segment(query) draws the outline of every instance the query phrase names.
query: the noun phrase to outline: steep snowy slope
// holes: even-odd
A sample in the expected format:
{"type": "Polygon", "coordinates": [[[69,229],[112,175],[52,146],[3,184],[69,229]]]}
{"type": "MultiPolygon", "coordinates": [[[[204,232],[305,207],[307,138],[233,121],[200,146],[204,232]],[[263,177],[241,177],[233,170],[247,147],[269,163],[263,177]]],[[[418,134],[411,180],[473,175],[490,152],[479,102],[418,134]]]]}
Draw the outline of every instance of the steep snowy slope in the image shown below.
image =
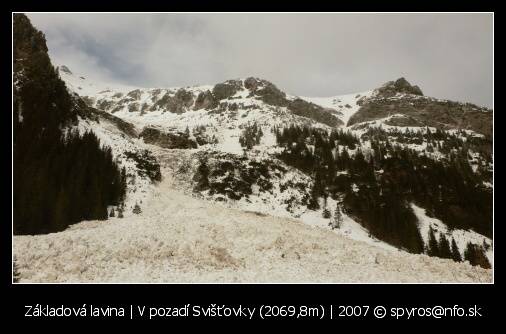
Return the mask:
{"type": "Polygon", "coordinates": [[[440,233],[446,236],[449,240],[454,239],[461,254],[464,254],[468,242],[478,245],[486,245],[487,249],[486,254],[488,260],[492,266],[494,262],[492,244],[493,244],[492,240],[471,230],[450,229],[443,223],[439,219],[433,218],[427,216],[425,210],[411,203],[413,210],[419,221],[420,230],[426,244],[428,243],[428,238],[429,228],[433,228],[435,236],[439,239],[440,233]]]}
{"type": "Polygon", "coordinates": [[[127,92],[137,88],[133,87],[124,85],[107,83],[98,81],[93,79],[91,80],[81,74],[73,73],[66,65],[62,65],[58,67],[60,76],[62,80],[64,80],[68,88],[72,91],[83,97],[86,96],[93,96],[102,92],[113,89],[117,91],[127,92]]]}
{"type": "Polygon", "coordinates": [[[419,255],[412,255],[402,252],[391,252],[340,236],[318,227],[313,228],[294,220],[266,216],[217,206],[213,203],[192,198],[175,191],[170,179],[166,178],[152,194],[141,214],[122,219],[113,218],[107,221],[93,221],[83,222],[63,232],[36,236],[15,236],[14,241],[14,251],[19,269],[21,282],[492,282],[492,271],[462,263],[419,255]]]}
{"type": "Polygon", "coordinates": [[[310,103],[295,96],[290,96],[281,91],[274,85],[268,81],[256,78],[250,78],[231,80],[213,85],[206,85],[187,87],[155,88],[140,88],[124,86],[115,87],[106,83],[97,83],[79,74],[74,73],[63,64],[60,68],[61,78],[66,82],[69,89],[83,98],[90,106],[106,111],[131,122],[140,128],[149,125],[153,125],[183,130],[188,126],[205,125],[219,121],[224,128],[236,127],[254,120],[268,124],[272,126],[290,123],[308,124],[316,126],[335,125],[343,124],[340,119],[341,115],[337,110],[310,103]]]}
{"type": "MultiPolygon", "coordinates": [[[[154,88],[114,87],[102,83],[96,84],[62,66],[60,72],[69,89],[81,95],[88,104],[132,124],[138,136],[129,139],[130,143],[153,153],[165,167],[163,177],[174,177],[179,188],[186,194],[215,202],[222,206],[287,218],[295,218],[311,226],[317,226],[330,230],[329,219],[323,217],[323,208],[334,209],[338,202],[327,197],[318,210],[308,209],[308,199],[314,183],[313,175],[306,174],[277,159],[283,150],[277,142],[275,131],[292,125],[305,126],[330,131],[338,127],[357,137],[360,143],[354,148],[338,145],[338,150],[346,149],[351,158],[359,152],[369,156],[373,153],[371,137],[378,132],[392,144],[411,149],[434,160],[449,159],[448,149],[444,153],[442,145],[447,141],[455,148],[455,141],[461,140],[462,144],[474,138],[482,140],[486,136],[472,130],[448,130],[447,134],[457,137],[434,140],[439,135],[437,125],[428,127],[422,120],[444,107],[443,113],[473,107],[425,97],[417,86],[411,86],[405,79],[389,82],[375,90],[326,98],[318,97],[299,97],[287,95],[267,81],[255,78],[231,80],[219,84],[179,88],[154,88]],[[212,163],[210,172],[211,190],[195,191],[197,169],[202,160],[212,163]],[[248,149],[240,145],[239,139],[252,123],[262,130],[260,141],[248,149]],[[418,104],[427,109],[418,110],[418,104]],[[267,171],[259,174],[260,169],[267,171]]],[[[343,225],[333,233],[391,250],[398,249],[371,235],[358,220],[343,212],[343,225]]],[[[475,232],[459,229],[449,229],[441,221],[432,225],[457,241],[460,253],[464,253],[467,242],[492,245],[492,240],[475,232]]],[[[492,161],[469,149],[469,162],[474,170],[492,171],[492,161]]],[[[427,243],[428,219],[422,213],[424,209],[413,207],[423,243],[427,243]]],[[[105,143],[121,148],[118,157],[125,151],[125,145],[119,137],[121,144],[111,141],[110,131],[100,125],[95,125],[105,143]]],[[[140,184],[141,191],[127,198],[129,208],[145,199],[150,190],[140,184]]],[[[314,143],[309,138],[304,144],[314,153],[314,143]]],[[[486,255],[492,262],[492,247],[486,255]]],[[[491,187],[491,182],[485,180],[482,186],[491,187]]]]}
{"type": "Polygon", "coordinates": [[[251,77],[202,86],[163,88],[140,88],[96,82],[61,65],[56,73],[50,62],[43,32],[35,31],[24,14],[15,15],[18,28],[14,67],[14,129],[23,135],[13,142],[18,171],[27,166],[25,174],[17,174],[13,196],[17,215],[14,220],[14,237],[15,267],[24,282],[67,282],[144,281],[148,282],[219,281],[261,282],[268,281],[354,282],[490,282],[493,257],[493,186],[492,111],[469,104],[424,97],[421,89],[400,78],[368,92],[323,98],[289,96],[268,80],[251,77]],[[77,132],[85,133],[86,146],[80,146],[77,132]],[[39,137],[34,129],[48,138],[35,149],[39,137]],[[63,177],[66,185],[42,181],[58,181],[63,177]],[[430,254],[443,259],[411,254],[430,254]],[[46,65],[41,72],[39,59],[46,65]],[[15,196],[28,198],[22,203],[15,196]],[[26,196],[35,193],[35,201],[26,196]]]}
{"type": "Polygon", "coordinates": [[[351,117],[359,110],[361,102],[370,97],[374,94],[374,91],[368,91],[359,93],[342,95],[331,97],[300,97],[303,99],[321,106],[327,108],[336,109],[340,114],[338,114],[340,118],[343,122],[346,125],[351,117]]]}

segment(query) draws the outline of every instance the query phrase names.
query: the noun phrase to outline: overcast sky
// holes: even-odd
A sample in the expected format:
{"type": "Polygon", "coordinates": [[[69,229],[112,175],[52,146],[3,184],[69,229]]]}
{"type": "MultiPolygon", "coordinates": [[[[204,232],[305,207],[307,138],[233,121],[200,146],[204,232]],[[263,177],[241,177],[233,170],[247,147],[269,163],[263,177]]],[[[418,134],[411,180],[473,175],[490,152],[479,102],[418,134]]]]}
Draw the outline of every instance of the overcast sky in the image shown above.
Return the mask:
{"type": "Polygon", "coordinates": [[[301,96],[329,96],[363,91],[378,87],[384,82],[402,77],[420,86],[425,95],[475,103],[491,107],[493,102],[493,27],[492,14],[341,14],[29,14],[32,23],[46,34],[50,55],[54,64],[65,64],[73,71],[98,80],[144,87],[167,87],[217,83],[228,79],[255,76],[269,80],[288,93],[301,96]]]}

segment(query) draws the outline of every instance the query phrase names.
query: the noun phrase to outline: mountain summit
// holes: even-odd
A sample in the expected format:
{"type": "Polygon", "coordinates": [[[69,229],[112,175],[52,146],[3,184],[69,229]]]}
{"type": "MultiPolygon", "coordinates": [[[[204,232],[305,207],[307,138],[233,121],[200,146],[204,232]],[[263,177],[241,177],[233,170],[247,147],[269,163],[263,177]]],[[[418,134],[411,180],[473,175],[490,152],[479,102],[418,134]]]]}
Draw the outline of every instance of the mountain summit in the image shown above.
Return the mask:
{"type": "Polygon", "coordinates": [[[421,89],[417,85],[412,85],[403,77],[402,77],[394,81],[390,81],[384,84],[384,85],[377,89],[379,95],[386,97],[390,97],[399,93],[404,94],[409,94],[423,96],[421,89]]]}
{"type": "Polygon", "coordinates": [[[14,249],[22,281],[117,281],[122,279],[142,281],[319,281],[332,282],[411,281],[490,281],[493,262],[493,162],[492,111],[475,105],[428,97],[402,77],[370,91],[327,97],[304,97],[291,95],[267,80],[251,77],[202,86],[143,88],[100,83],[63,66],[56,70],[50,62],[44,35],[32,27],[26,15],[14,14],[14,156],[13,201],[14,249]]]}

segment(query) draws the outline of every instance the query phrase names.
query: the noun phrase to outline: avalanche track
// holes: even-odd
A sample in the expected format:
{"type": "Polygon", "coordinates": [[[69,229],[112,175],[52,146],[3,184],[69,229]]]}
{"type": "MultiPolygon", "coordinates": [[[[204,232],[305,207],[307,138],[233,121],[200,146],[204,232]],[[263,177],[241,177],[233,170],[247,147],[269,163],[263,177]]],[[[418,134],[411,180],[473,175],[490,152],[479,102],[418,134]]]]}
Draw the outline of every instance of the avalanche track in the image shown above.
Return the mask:
{"type": "Polygon", "coordinates": [[[157,187],[143,207],[142,214],[121,219],[111,218],[106,221],[88,221],[77,224],[62,232],[45,235],[14,237],[14,249],[21,282],[284,282],[492,282],[492,271],[453,261],[421,255],[414,255],[399,251],[390,251],[346,238],[324,229],[306,225],[296,220],[231,209],[188,196],[175,189],[171,178],[167,176],[157,187]]]}

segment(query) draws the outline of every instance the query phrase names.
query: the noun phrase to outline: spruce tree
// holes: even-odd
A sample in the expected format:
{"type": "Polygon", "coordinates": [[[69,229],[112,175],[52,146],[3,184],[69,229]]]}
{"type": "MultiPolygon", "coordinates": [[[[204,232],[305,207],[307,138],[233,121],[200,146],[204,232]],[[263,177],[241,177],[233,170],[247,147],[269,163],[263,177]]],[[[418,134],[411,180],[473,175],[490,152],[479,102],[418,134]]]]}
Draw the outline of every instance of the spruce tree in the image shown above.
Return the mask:
{"type": "Polygon", "coordinates": [[[467,262],[468,260],[470,264],[476,266],[480,266],[486,269],[490,269],[491,265],[486,256],[485,251],[481,246],[473,244],[469,242],[464,253],[464,257],[467,262]]]}
{"type": "Polygon", "coordinates": [[[432,228],[432,226],[430,226],[429,231],[429,237],[428,241],[427,252],[429,256],[439,256],[439,247],[437,240],[435,236],[434,231],[432,228]]]}
{"type": "Polygon", "coordinates": [[[442,258],[448,258],[448,259],[452,258],[452,253],[450,247],[450,245],[448,241],[443,233],[440,233],[438,247],[439,252],[438,256],[442,258]]]}
{"type": "Polygon", "coordinates": [[[337,229],[341,228],[343,220],[343,218],[339,204],[337,204],[335,209],[333,218],[331,224],[332,229],[339,228],[337,229]]]}
{"type": "Polygon", "coordinates": [[[13,262],[13,281],[14,283],[18,283],[20,278],[20,275],[18,266],[16,257],[14,255],[13,262]]]}
{"type": "Polygon", "coordinates": [[[451,251],[452,255],[452,259],[457,262],[461,262],[462,260],[462,258],[459,250],[454,238],[452,238],[451,251]]]}
{"type": "Polygon", "coordinates": [[[197,183],[194,189],[197,191],[201,191],[205,190],[209,188],[209,178],[208,180],[209,172],[209,167],[208,167],[205,159],[204,158],[200,160],[200,163],[194,176],[194,180],[197,183]]]}
{"type": "Polygon", "coordinates": [[[109,217],[115,217],[115,213],[114,208],[111,208],[110,214],[109,217]]]}
{"type": "Polygon", "coordinates": [[[88,219],[108,219],[107,205],[116,205],[125,187],[120,181],[120,170],[113,158],[110,148],[103,147],[95,134],[89,131],[81,135],[78,131],[63,130],[77,124],[79,112],[83,112],[79,98],[70,95],[58,72],[52,65],[48,55],[44,34],[34,28],[25,14],[13,14],[14,79],[18,82],[13,92],[13,167],[13,226],[14,234],[37,234],[61,231],[71,224],[88,219]],[[22,110],[22,123],[19,117],[22,110]]]}
{"type": "Polygon", "coordinates": [[[476,261],[476,256],[474,248],[474,244],[468,242],[466,246],[466,248],[464,252],[464,259],[470,263],[470,264],[475,265],[476,261]]]}

